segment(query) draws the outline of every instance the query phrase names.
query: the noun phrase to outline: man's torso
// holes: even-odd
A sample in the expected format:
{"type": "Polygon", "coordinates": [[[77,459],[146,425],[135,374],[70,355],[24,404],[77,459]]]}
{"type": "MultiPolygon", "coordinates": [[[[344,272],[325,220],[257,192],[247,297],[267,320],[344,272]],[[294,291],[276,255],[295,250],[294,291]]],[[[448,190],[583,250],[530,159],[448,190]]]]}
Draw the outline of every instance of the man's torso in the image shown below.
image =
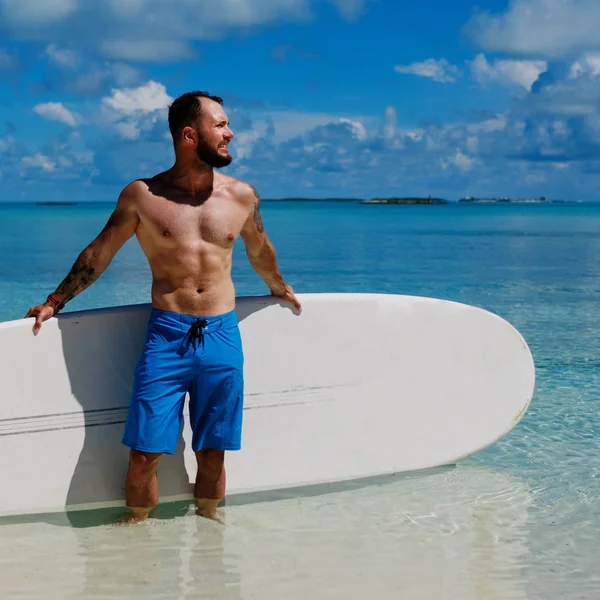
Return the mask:
{"type": "Polygon", "coordinates": [[[136,198],[136,204],[139,220],[136,236],[149,262],[152,272],[152,303],[156,308],[184,314],[208,316],[223,314],[235,308],[235,291],[231,276],[231,263],[233,246],[252,208],[240,191],[242,182],[215,172],[213,188],[204,198],[196,198],[189,191],[179,188],[164,180],[162,174],[151,179],[140,181],[136,198]]]}

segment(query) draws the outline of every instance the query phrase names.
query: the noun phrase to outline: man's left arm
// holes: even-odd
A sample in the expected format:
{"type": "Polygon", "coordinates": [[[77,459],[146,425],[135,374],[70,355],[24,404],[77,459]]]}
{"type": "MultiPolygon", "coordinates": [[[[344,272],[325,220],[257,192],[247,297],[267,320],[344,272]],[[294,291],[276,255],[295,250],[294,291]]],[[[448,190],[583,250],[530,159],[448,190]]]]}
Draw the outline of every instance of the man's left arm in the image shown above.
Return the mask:
{"type": "Polygon", "coordinates": [[[291,286],[286,284],[278,266],[275,250],[266,233],[260,211],[260,197],[257,191],[253,186],[249,186],[252,196],[252,209],[241,231],[241,235],[246,247],[246,252],[252,267],[263,279],[271,291],[271,294],[291,303],[298,311],[302,310],[300,303],[296,297],[291,286]]]}

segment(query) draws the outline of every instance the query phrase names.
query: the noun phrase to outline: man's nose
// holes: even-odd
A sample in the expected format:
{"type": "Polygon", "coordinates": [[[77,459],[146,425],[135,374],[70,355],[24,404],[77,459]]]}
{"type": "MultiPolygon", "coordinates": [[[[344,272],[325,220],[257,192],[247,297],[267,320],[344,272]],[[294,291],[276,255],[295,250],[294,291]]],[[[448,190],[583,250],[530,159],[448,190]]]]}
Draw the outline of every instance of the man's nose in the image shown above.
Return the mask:
{"type": "Polygon", "coordinates": [[[234,137],[234,133],[233,132],[230,128],[226,128],[225,133],[225,137],[230,140],[231,139],[234,137]]]}

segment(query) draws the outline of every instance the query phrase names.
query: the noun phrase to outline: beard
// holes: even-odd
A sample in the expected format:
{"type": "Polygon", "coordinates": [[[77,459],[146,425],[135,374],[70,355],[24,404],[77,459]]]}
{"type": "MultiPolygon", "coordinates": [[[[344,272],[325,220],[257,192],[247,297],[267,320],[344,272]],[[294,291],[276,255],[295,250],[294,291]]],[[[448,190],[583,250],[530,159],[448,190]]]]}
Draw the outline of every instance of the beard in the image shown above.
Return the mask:
{"type": "Polygon", "coordinates": [[[201,135],[199,135],[199,141],[196,150],[197,158],[213,168],[221,168],[229,165],[232,161],[232,157],[228,154],[224,156],[218,153],[218,151],[212,149],[201,135]]]}

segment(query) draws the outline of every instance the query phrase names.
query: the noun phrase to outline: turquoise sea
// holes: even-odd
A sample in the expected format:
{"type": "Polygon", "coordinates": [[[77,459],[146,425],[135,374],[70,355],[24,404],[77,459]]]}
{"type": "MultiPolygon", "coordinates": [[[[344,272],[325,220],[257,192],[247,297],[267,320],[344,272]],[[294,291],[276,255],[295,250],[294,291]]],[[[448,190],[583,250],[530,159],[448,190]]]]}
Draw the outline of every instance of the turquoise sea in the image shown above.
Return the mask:
{"type": "MultiPolygon", "coordinates": [[[[225,506],[226,526],[195,518],[179,505],[138,527],[116,528],[107,525],[108,515],[91,515],[86,527],[76,528],[61,519],[22,523],[0,518],[0,598],[52,598],[363,599],[598,599],[600,588],[600,204],[394,206],[329,203],[263,203],[263,217],[285,277],[298,292],[384,292],[445,298],[485,308],[509,320],[526,338],[536,362],[537,384],[530,410],[510,434],[490,448],[452,468],[376,480],[234,501],[225,506]]],[[[112,208],[108,203],[63,206],[0,204],[0,321],[17,319],[58,285],[83,247],[101,230],[112,208]]],[[[150,278],[143,256],[134,239],[126,245],[99,281],[68,305],[73,310],[148,301],[150,278]]],[[[265,293],[265,287],[247,264],[242,244],[235,247],[234,278],[239,295],[265,293]]]]}

